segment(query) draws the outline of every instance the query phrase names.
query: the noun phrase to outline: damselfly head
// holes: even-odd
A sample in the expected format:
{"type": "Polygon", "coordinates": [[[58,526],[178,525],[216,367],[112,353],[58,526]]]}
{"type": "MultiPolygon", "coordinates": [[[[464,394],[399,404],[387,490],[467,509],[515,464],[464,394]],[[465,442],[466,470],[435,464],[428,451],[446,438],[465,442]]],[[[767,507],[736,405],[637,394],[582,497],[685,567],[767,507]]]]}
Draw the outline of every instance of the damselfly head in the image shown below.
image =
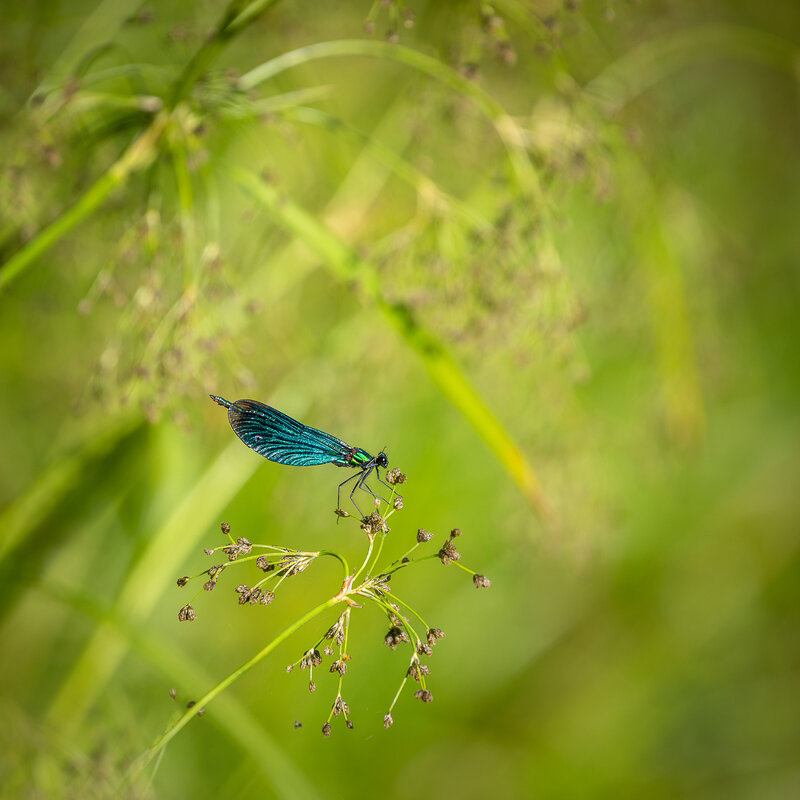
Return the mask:
{"type": "Polygon", "coordinates": [[[388,458],[384,452],[380,452],[375,458],[375,462],[378,467],[384,468],[388,468],[388,458]]]}

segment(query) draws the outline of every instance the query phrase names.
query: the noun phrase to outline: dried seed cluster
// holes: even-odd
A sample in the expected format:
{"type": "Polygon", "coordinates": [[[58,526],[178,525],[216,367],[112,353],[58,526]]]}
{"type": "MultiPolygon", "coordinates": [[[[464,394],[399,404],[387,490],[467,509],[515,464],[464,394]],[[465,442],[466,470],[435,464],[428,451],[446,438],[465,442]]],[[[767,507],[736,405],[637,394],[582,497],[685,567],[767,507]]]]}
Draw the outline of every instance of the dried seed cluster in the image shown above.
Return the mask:
{"type": "MultiPolygon", "coordinates": [[[[323,736],[331,735],[333,721],[341,717],[349,730],[353,728],[349,707],[343,696],[343,681],[348,674],[351,660],[348,645],[352,609],[373,605],[387,617],[389,628],[382,641],[392,651],[408,647],[408,657],[398,689],[382,721],[386,729],[394,723],[393,710],[408,679],[419,685],[413,696],[425,703],[432,703],[433,695],[427,684],[432,669],[422,660],[432,657],[435,644],[446,635],[440,628],[429,626],[415,609],[393,591],[392,580],[395,573],[427,560],[438,558],[444,565],[453,565],[471,574],[475,587],[488,588],[491,583],[486,576],[475,573],[460,563],[461,555],[455,547],[454,540],[461,535],[461,529],[454,528],[438,551],[426,556],[412,557],[417,548],[431,541],[435,535],[420,527],[417,531],[414,544],[402,557],[379,568],[380,555],[389,527],[386,520],[404,506],[394,487],[406,481],[406,475],[395,468],[384,475],[393,493],[387,500],[376,499],[376,510],[356,523],[367,535],[367,553],[360,568],[351,573],[344,557],[331,551],[309,552],[279,546],[255,544],[243,537],[233,538],[230,524],[222,522],[221,529],[228,541],[224,546],[204,550],[209,557],[221,549],[228,561],[210,567],[194,578],[206,577],[199,592],[213,590],[224,571],[251,562],[264,575],[253,584],[240,583],[234,589],[239,605],[268,605],[274,600],[276,591],[283,581],[304,571],[318,558],[325,555],[337,558],[345,568],[346,576],[342,588],[329,602],[329,608],[340,603],[345,606],[336,619],[312,646],[305,650],[297,661],[287,666],[287,673],[295,669],[308,670],[308,690],[313,693],[318,689],[313,670],[321,668],[325,659],[330,658],[327,673],[336,676],[337,686],[327,719],[322,726],[323,736]]],[[[179,611],[179,621],[192,621],[197,616],[190,602],[179,611]]],[[[192,578],[185,576],[177,580],[178,587],[185,587],[192,578]]],[[[336,513],[340,519],[352,516],[339,508],[336,513]]]]}

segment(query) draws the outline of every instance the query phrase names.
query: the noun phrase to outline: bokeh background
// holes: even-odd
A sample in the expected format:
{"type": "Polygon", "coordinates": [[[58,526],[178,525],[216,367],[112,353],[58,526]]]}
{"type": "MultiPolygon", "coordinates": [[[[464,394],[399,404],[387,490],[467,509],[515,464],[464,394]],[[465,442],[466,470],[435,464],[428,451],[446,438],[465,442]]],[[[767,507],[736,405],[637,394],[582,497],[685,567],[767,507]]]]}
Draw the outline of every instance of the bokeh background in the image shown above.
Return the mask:
{"type": "Polygon", "coordinates": [[[425,2],[184,2],[5,0],[0,45],[0,720],[0,795],[10,798],[175,797],[650,797],[795,798],[800,795],[800,477],[798,328],[800,217],[800,5],[729,0],[425,2]],[[366,543],[358,527],[331,514],[341,470],[278,468],[241,446],[208,393],[260,399],[374,452],[383,447],[409,477],[385,547],[390,557],[404,553],[420,526],[443,536],[458,525],[464,562],[492,578],[491,589],[476,591],[467,574],[431,560],[396,578],[394,588],[448,635],[430,660],[433,704],[421,704],[406,688],[387,731],[381,723],[408,661],[382,644],[387,625],[373,607],[354,611],[345,693],[356,728],[321,736],[336,682],[324,673],[310,696],[304,673],[284,671],[336,617],[317,619],[230,688],[171,742],[159,763],[131,783],[125,771],[183,709],[341,583],[336,564],[320,563],[284,584],[270,607],[237,607],[234,572],[196,602],[197,621],[178,624],[177,611],[195,593],[174,580],[206,568],[224,519],[240,537],[306,549],[338,549],[357,562],[366,543]]]}

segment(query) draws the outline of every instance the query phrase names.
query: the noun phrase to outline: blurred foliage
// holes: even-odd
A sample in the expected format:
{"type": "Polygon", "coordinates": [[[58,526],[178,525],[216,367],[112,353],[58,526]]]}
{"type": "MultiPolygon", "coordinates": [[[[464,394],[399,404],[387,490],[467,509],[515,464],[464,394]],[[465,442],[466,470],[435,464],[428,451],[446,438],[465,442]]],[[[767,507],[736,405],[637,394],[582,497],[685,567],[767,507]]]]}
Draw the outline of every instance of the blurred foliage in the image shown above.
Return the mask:
{"type": "Polygon", "coordinates": [[[150,796],[405,797],[411,792],[466,797],[797,797],[800,729],[800,501],[791,487],[800,476],[797,227],[800,210],[800,8],[795,2],[568,0],[302,3],[289,0],[217,3],[7,1],[0,52],[0,443],[0,575],[2,642],[0,796],[17,798],[150,796]],[[364,613],[354,624],[348,695],[355,730],[320,736],[332,683],[307,696],[284,672],[305,646],[293,638],[219,697],[169,744],[150,784],[120,782],[130,764],[186,706],[338,586],[335,567],[304,573],[266,609],[239,609],[213,594],[194,623],[178,625],[176,577],[203,569],[224,518],[242,535],[304,549],[341,549],[357,560],[364,540],[332,515],[337,470],[280,468],[259,459],[236,440],[208,393],[258,398],[372,451],[383,447],[409,477],[386,551],[402,555],[420,525],[438,534],[462,527],[461,548],[493,581],[487,593],[432,562],[415,572],[413,590],[428,618],[448,632],[431,662],[432,706],[401,697],[388,732],[381,721],[405,667],[383,644],[384,619],[364,613]]]}

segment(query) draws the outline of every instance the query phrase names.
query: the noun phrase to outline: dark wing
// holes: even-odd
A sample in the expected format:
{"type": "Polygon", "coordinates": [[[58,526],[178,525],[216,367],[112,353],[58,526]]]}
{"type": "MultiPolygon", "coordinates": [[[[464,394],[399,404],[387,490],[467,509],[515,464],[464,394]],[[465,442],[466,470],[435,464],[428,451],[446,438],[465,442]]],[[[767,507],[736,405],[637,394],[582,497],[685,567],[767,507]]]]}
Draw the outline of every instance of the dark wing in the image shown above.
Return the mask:
{"type": "Polygon", "coordinates": [[[231,404],[228,410],[229,421],[234,431],[246,445],[264,457],[276,463],[298,466],[307,466],[331,463],[345,465],[344,455],[350,449],[348,445],[336,437],[305,425],[274,408],[254,400],[244,399],[231,404]]]}

